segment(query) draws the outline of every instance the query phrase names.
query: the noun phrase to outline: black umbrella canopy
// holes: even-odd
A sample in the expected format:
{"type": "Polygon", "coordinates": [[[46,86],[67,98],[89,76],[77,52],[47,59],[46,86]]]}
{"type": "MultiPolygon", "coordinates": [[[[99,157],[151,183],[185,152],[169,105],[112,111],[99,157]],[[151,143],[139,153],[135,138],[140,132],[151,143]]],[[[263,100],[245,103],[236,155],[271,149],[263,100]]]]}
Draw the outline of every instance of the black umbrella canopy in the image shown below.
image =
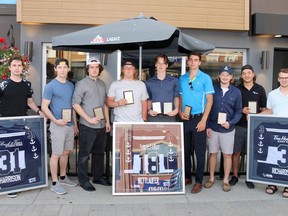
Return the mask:
{"type": "Polygon", "coordinates": [[[181,53],[186,53],[189,51],[197,51],[202,53],[206,53],[214,49],[214,46],[205,42],[199,40],[181,32],[179,29],[171,25],[158,21],[152,17],[147,17],[140,15],[137,17],[123,20],[71,33],[52,38],[52,43],[53,49],[60,50],[78,51],[108,53],[117,50],[138,50],[140,46],[144,50],[148,49],[155,50],[156,53],[163,52],[175,55],[181,53]]]}

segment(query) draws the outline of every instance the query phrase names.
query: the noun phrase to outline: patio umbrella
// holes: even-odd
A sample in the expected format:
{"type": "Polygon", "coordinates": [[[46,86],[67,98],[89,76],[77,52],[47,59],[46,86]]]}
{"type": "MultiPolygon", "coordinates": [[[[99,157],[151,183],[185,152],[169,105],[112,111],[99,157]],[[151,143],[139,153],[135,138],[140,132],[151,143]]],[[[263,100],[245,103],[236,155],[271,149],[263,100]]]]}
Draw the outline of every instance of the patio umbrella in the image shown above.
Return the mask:
{"type": "Polygon", "coordinates": [[[173,26],[159,21],[152,17],[145,17],[142,13],[138,17],[122,20],[108,24],[90,28],[56,37],[52,38],[52,48],[58,50],[64,50],[106,53],[112,52],[116,50],[126,51],[139,50],[139,69],[141,69],[142,54],[142,50],[150,50],[150,52],[157,53],[162,52],[168,55],[178,55],[181,53],[186,53],[190,51],[197,51],[202,53],[206,53],[214,49],[214,46],[205,42],[192,37],[182,32],[177,28],[173,26]]]}

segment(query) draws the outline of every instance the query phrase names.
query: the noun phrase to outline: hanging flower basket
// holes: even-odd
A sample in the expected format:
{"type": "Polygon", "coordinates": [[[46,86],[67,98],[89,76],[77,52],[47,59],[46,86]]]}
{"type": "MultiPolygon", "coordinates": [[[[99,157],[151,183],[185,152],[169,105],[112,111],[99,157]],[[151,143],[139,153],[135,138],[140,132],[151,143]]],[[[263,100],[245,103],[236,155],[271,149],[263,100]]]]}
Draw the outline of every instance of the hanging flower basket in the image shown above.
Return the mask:
{"type": "Polygon", "coordinates": [[[5,38],[0,38],[0,80],[3,80],[9,77],[10,77],[10,72],[8,66],[8,62],[12,55],[18,55],[22,56],[24,63],[23,71],[22,74],[22,78],[27,79],[30,63],[29,59],[27,55],[21,54],[17,47],[7,47],[6,41],[5,38]]]}

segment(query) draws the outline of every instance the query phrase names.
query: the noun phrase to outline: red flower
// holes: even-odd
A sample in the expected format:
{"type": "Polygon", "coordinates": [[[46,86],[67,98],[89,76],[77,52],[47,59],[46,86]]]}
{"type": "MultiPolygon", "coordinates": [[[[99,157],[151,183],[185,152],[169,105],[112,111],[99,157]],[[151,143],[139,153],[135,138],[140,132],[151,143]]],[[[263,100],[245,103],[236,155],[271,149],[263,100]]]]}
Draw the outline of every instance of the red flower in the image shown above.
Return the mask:
{"type": "Polygon", "coordinates": [[[4,44],[3,49],[6,50],[7,48],[6,44],[5,46],[4,44]]]}
{"type": "Polygon", "coordinates": [[[4,77],[3,75],[1,79],[4,80],[8,78],[8,76],[4,75],[4,77]]]}
{"type": "Polygon", "coordinates": [[[6,42],[5,38],[0,38],[0,43],[5,43],[6,42]]]}

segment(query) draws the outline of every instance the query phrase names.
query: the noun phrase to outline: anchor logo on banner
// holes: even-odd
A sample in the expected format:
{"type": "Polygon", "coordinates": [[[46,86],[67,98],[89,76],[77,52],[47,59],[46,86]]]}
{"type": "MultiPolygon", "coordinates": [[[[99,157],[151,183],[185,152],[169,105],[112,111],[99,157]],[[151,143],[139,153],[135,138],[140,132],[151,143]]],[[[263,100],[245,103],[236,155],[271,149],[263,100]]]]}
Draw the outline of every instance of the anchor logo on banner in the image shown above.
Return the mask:
{"type": "Polygon", "coordinates": [[[258,146],[262,147],[264,145],[262,141],[259,141],[258,146]]]}

